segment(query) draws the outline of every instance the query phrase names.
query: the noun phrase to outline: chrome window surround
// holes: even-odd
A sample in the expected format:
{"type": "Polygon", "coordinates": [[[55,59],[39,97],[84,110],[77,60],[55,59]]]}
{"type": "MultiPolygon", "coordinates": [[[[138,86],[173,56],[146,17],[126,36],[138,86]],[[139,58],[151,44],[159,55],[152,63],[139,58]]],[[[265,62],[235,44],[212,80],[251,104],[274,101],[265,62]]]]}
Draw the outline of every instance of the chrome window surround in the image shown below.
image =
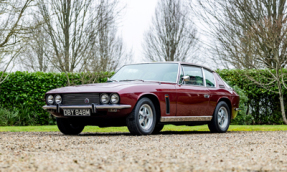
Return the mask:
{"type": "Polygon", "coordinates": [[[201,69],[202,71],[204,83],[204,87],[206,87],[206,80],[205,73],[203,67],[201,69]]]}
{"type": "MultiPolygon", "coordinates": [[[[202,73],[203,77],[203,85],[190,85],[182,84],[178,82],[178,85],[187,86],[202,87],[206,87],[205,78],[205,76],[203,72],[203,67],[198,66],[194,65],[186,65],[184,64],[179,66],[182,68],[182,66],[185,66],[183,65],[188,66],[194,67],[201,68],[202,73]]],[[[184,75],[184,71],[183,69],[183,73],[184,75]]],[[[180,74],[179,72],[179,76],[180,78],[180,74]]]]}
{"type": "MultiPolygon", "coordinates": [[[[181,69],[183,65],[196,67],[201,68],[203,76],[204,81],[204,85],[203,86],[197,85],[185,85],[186,86],[190,86],[201,87],[213,88],[217,88],[217,82],[214,76],[214,72],[209,70],[205,68],[200,66],[192,65],[190,65],[183,64],[179,65],[181,69]],[[206,85],[205,74],[203,69],[204,69],[211,72],[213,75],[215,83],[215,87],[207,87],[206,85]]],[[[184,85],[184,84],[182,84],[178,82],[176,83],[179,85],[185,86],[184,85]]],[[[179,77],[180,79],[180,73],[178,73],[179,77]]],[[[183,69],[183,73],[184,75],[184,71],[183,69]]]]}
{"type": "MultiPolygon", "coordinates": [[[[204,69],[211,72],[211,73],[215,73],[212,71],[211,71],[208,69],[204,67],[195,65],[183,64],[180,63],[182,62],[171,62],[174,63],[178,64],[178,74],[177,81],[175,82],[171,82],[159,81],[153,81],[155,82],[162,82],[176,84],[181,85],[183,84],[179,83],[180,79],[180,71],[183,65],[197,67],[202,69],[203,76],[204,80],[204,86],[194,85],[191,86],[200,87],[206,87],[205,75],[203,69],[204,69]]],[[[155,62],[150,63],[152,62],[149,62],[145,63],[137,63],[137,64],[159,64],[162,62],[158,62],[158,63],[157,62],[153,63],[155,62]]],[[[214,76],[213,75],[215,82],[215,87],[207,87],[210,88],[217,88],[217,82],[214,76]]],[[[128,65],[123,65],[122,67],[117,70],[115,74],[123,67],[128,65]]],[[[147,81],[152,81],[154,80],[144,80],[147,81]]],[[[132,64],[135,65],[136,65],[136,64],[132,64]]]]}
{"type": "Polygon", "coordinates": [[[202,67],[202,69],[204,76],[205,87],[210,88],[216,88],[217,86],[217,84],[215,76],[214,77],[214,72],[210,71],[205,68],[202,67]],[[205,74],[204,69],[212,73],[213,74],[213,78],[215,82],[215,87],[207,87],[206,85],[205,74]]]}

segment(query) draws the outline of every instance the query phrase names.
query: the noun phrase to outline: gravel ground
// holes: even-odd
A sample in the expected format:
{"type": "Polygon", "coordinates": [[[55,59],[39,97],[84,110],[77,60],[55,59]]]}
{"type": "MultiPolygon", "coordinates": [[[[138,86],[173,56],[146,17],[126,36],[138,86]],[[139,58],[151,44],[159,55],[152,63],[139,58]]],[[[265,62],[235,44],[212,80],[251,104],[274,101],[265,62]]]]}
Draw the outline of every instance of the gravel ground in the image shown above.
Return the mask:
{"type": "Polygon", "coordinates": [[[287,132],[283,131],[276,132],[229,132],[225,134],[214,134],[203,132],[164,132],[159,135],[147,136],[132,136],[127,133],[113,133],[109,134],[97,133],[84,133],[78,136],[65,136],[58,132],[32,133],[27,132],[23,133],[18,133],[6,132],[0,133],[0,171],[107,171],[129,171],[133,172],[142,171],[241,171],[287,171],[287,132]]]}

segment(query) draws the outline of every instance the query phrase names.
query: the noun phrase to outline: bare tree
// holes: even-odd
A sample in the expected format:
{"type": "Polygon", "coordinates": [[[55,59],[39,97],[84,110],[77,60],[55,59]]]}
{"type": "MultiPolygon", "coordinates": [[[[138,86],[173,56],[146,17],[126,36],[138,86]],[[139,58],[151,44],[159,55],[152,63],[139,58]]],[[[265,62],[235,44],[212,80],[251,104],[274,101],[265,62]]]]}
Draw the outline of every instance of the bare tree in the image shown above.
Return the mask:
{"type": "Polygon", "coordinates": [[[27,28],[26,24],[22,20],[26,13],[27,9],[33,0],[26,0],[20,2],[16,0],[0,0],[0,64],[2,64],[2,73],[0,77],[0,84],[6,79],[8,75],[7,74],[5,78],[5,73],[9,68],[12,63],[13,65],[13,60],[19,55],[22,48],[23,41],[27,39],[24,34],[27,28]]]}
{"type": "Polygon", "coordinates": [[[194,60],[198,42],[197,35],[197,31],[190,19],[189,11],[186,7],[186,1],[182,0],[162,0],[158,2],[155,12],[155,16],[153,19],[152,25],[149,30],[145,35],[144,49],[144,53],[147,58],[153,61],[190,61],[194,60]]]}
{"type": "Polygon", "coordinates": [[[98,20],[97,25],[99,28],[97,37],[95,38],[96,42],[96,46],[92,52],[92,57],[89,62],[89,65],[87,65],[87,70],[92,72],[107,71],[115,71],[118,66],[124,63],[131,58],[132,54],[131,51],[127,51],[122,39],[119,35],[118,37],[117,21],[120,20],[121,15],[120,14],[121,10],[125,7],[117,9],[115,5],[111,6],[115,9],[109,9],[108,1],[101,0],[106,3],[99,11],[98,20]],[[108,19],[111,21],[107,22],[107,20],[108,19]]]}
{"type": "Polygon", "coordinates": [[[264,76],[263,81],[258,78],[247,76],[252,81],[262,87],[270,91],[277,93],[279,96],[283,121],[287,125],[287,121],[285,113],[283,88],[287,89],[284,78],[284,74],[282,69],[286,67],[287,59],[287,29],[286,0],[256,0],[252,1],[246,0],[227,0],[211,1],[207,0],[205,3],[199,2],[207,14],[206,21],[210,23],[211,33],[214,39],[212,49],[215,53],[215,60],[219,59],[222,62],[233,66],[240,69],[266,69],[269,73],[271,77],[264,76]],[[275,86],[279,89],[274,90],[275,86]]]}
{"type": "Polygon", "coordinates": [[[48,55],[50,54],[50,50],[48,46],[49,37],[47,33],[44,30],[41,23],[37,20],[37,16],[34,16],[34,22],[33,27],[29,28],[29,33],[26,35],[29,36],[29,41],[24,45],[24,50],[20,55],[19,62],[20,64],[25,70],[30,71],[40,71],[44,72],[53,71],[53,67],[47,56],[48,55]]]}
{"type": "MultiPolygon", "coordinates": [[[[91,59],[92,52],[96,47],[97,43],[96,39],[99,33],[99,26],[97,25],[102,8],[107,10],[106,14],[112,11],[118,3],[117,0],[109,1],[107,3],[103,0],[99,1],[85,0],[81,1],[75,0],[48,0],[50,1],[38,0],[41,2],[39,6],[39,13],[42,18],[40,19],[44,21],[44,29],[49,37],[48,41],[50,50],[48,55],[46,55],[57,70],[61,72],[69,72],[80,71],[86,68],[83,65],[87,64],[87,60],[91,59]]],[[[109,16],[104,16],[104,27],[113,19],[109,16]]]]}

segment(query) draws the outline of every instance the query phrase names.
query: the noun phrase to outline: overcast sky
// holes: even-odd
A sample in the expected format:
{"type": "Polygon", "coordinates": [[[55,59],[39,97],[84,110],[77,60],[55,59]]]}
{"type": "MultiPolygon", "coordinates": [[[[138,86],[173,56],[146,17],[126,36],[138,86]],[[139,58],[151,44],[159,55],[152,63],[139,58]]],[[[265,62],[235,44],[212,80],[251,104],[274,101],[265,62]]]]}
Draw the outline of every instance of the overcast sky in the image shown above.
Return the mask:
{"type": "MultiPolygon", "coordinates": [[[[159,0],[121,0],[123,4],[126,4],[126,8],[122,20],[120,24],[120,32],[128,49],[133,49],[134,55],[134,59],[133,63],[142,62],[149,62],[144,57],[142,49],[142,44],[144,40],[144,34],[149,28],[152,23],[152,19],[154,15],[156,6],[159,0]]],[[[201,31],[203,26],[199,23],[202,23],[195,17],[193,19],[197,28],[202,28],[198,30],[198,34],[201,38],[201,40],[206,39],[202,35],[201,31]]],[[[194,63],[200,64],[207,65],[213,68],[215,67],[209,63],[207,63],[208,59],[201,53],[201,58],[205,60],[199,59],[194,63]]]]}
{"type": "Polygon", "coordinates": [[[159,0],[121,0],[127,5],[124,16],[123,17],[121,25],[121,32],[125,43],[129,49],[133,48],[134,56],[134,62],[146,62],[143,59],[142,45],[144,33],[147,31],[151,23],[153,15],[154,15],[156,5],[158,1],[159,0]]]}

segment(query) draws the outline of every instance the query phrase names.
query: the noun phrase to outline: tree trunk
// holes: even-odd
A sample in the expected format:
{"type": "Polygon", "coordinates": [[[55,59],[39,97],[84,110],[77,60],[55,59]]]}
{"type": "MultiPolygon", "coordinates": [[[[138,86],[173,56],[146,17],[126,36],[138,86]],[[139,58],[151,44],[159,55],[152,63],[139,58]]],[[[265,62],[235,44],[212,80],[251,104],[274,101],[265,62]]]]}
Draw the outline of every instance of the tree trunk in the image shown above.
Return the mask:
{"type": "Polygon", "coordinates": [[[279,87],[279,97],[281,109],[282,115],[283,120],[286,125],[287,125],[287,121],[285,111],[284,103],[284,99],[281,88],[281,84],[279,87]]]}
{"type": "Polygon", "coordinates": [[[67,79],[67,85],[70,86],[71,86],[68,73],[66,72],[65,72],[67,79]]]}

